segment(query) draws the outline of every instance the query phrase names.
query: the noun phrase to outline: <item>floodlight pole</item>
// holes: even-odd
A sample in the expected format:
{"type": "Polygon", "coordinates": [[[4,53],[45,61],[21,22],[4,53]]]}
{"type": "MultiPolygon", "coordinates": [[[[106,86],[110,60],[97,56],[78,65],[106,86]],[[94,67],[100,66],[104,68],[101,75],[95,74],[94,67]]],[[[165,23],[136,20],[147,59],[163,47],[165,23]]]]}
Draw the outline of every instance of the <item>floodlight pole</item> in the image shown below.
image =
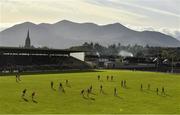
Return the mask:
{"type": "Polygon", "coordinates": [[[158,48],[157,57],[156,66],[156,70],[158,73],[159,69],[159,50],[158,48]]]}
{"type": "Polygon", "coordinates": [[[157,59],[157,73],[159,69],[159,56],[157,59]]]}
{"type": "Polygon", "coordinates": [[[173,57],[172,55],[172,58],[171,69],[172,74],[174,69],[173,66],[173,57]]]}

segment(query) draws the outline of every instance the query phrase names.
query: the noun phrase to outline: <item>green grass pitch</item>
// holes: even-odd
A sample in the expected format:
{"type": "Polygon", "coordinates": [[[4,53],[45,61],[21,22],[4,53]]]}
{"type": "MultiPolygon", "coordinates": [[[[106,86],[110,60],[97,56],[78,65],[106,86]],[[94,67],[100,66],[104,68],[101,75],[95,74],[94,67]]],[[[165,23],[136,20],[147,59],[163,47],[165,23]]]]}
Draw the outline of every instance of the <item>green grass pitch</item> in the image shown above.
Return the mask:
{"type": "Polygon", "coordinates": [[[11,113],[25,113],[50,114],[54,113],[56,114],[60,113],[73,114],[75,113],[80,114],[86,113],[91,114],[100,114],[107,113],[105,114],[118,113],[137,113],[164,114],[162,113],[171,114],[180,114],[180,75],[175,75],[163,73],[143,72],[136,71],[136,72],[131,71],[113,70],[101,70],[103,71],[91,72],[71,73],[51,74],[29,75],[22,75],[20,84],[15,82],[15,76],[0,76],[0,114],[11,113]],[[80,95],[81,89],[87,89],[91,84],[93,87],[92,94],[90,94],[90,98],[84,98],[80,95]],[[161,93],[161,89],[164,85],[166,95],[164,96],[160,94],[158,96],[156,93],[156,88],[159,88],[159,93],[161,93]],[[27,93],[25,97],[29,102],[24,101],[21,97],[23,89],[27,88],[27,93]],[[61,81],[66,92],[65,93],[59,92],[58,87],[61,81]],[[127,88],[121,88],[121,80],[127,80],[127,88]],[[35,99],[38,103],[34,103],[31,99],[31,95],[34,90],[36,92],[35,99]],[[111,76],[111,75],[115,76],[113,81],[107,81],[106,78],[107,75],[111,76]],[[50,88],[50,82],[54,80],[55,91],[50,88]],[[100,87],[101,83],[103,85],[103,89],[106,94],[100,94],[100,87]],[[65,86],[65,79],[69,80],[69,84],[71,85],[71,88],[65,86]],[[118,96],[114,96],[114,90],[115,86],[117,88],[118,96]],[[101,75],[101,81],[97,81],[97,75],[101,75]],[[147,84],[151,84],[150,90],[147,90],[147,84]],[[143,85],[143,91],[140,90],[140,86],[141,82],[143,85]],[[91,99],[94,98],[95,100],[91,99]]]}

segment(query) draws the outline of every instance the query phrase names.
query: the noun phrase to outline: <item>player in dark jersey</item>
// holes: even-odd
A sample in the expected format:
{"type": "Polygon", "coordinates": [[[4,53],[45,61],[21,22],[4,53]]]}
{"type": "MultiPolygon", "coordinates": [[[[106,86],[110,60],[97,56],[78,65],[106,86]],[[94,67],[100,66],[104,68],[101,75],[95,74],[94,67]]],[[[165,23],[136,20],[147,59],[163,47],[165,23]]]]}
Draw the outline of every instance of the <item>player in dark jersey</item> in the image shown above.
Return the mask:
{"type": "Polygon", "coordinates": [[[157,87],[156,92],[158,96],[159,93],[159,89],[157,87]]]}
{"type": "Polygon", "coordinates": [[[160,93],[165,95],[165,91],[164,87],[162,87],[162,92],[160,93]]]}
{"type": "Polygon", "coordinates": [[[107,80],[109,80],[109,76],[107,76],[107,80]]]}
{"type": "Polygon", "coordinates": [[[68,86],[68,80],[66,80],[66,86],[68,86]]]}
{"type": "Polygon", "coordinates": [[[84,90],[85,89],[81,90],[81,95],[84,95],[84,90]]]}
{"type": "Polygon", "coordinates": [[[35,94],[35,92],[32,92],[32,96],[31,94],[32,98],[32,100],[34,100],[35,94]]]}
{"type": "Polygon", "coordinates": [[[125,81],[121,80],[121,87],[124,87],[124,82],[125,81]]]}
{"type": "Polygon", "coordinates": [[[111,76],[111,81],[113,81],[113,76],[111,76]]]}
{"type": "Polygon", "coordinates": [[[54,89],[54,83],[55,82],[51,81],[51,89],[54,89]]]}
{"type": "Polygon", "coordinates": [[[26,94],[27,89],[24,89],[22,92],[22,98],[24,98],[26,94]]]}
{"type": "Polygon", "coordinates": [[[98,82],[100,79],[100,75],[98,75],[97,79],[98,77],[98,82]]]}
{"type": "Polygon", "coordinates": [[[114,96],[117,96],[117,90],[118,89],[114,88],[114,96]]]}
{"type": "Polygon", "coordinates": [[[92,84],[89,89],[90,91],[91,94],[92,92],[92,84]]]}
{"type": "Polygon", "coordinates": [[[142,83],[140,87],[142,88],[140,88],[142,92],[143,88],[143,86],[142,83]]]}
{"type": "Polygon", "coordinates": [[[100,85],[100,93],[103,93],[103,87],[104,86],[100,85]]]}

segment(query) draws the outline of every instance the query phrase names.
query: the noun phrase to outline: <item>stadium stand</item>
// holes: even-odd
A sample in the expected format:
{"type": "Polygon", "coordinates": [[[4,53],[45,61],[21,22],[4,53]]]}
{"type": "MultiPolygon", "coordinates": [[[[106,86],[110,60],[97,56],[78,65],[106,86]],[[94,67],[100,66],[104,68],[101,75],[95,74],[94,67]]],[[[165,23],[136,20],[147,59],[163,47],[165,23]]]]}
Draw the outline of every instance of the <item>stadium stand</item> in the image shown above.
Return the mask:
{"type": "Polygon", "coordinates": [[[4,47],[0,47],[0,70],[1,72],[5,72],[22,71],[32,71],[59,70],[79,69],[89,69],[90,67],[88,64],[83,61],[82,61],[71,56],[70,57],[70,53],[79,52],[83,52],[81,51],[72,51],[68,50],[50,49],[43,49],[25,48],[20,48],[4,47]]]}

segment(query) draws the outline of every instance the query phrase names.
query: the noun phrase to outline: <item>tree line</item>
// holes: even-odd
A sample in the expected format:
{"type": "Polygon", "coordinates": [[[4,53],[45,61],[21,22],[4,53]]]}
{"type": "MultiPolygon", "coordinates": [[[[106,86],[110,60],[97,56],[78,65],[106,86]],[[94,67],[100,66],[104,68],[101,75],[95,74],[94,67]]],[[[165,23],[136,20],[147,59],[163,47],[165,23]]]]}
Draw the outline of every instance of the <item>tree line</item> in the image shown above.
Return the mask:
{"type": "Polygon", "coordinates": [[[88,51],[97,52],[101,55],[111,55],[118,56],[120,51],[125,51],[130,52],[136,57],[157,57],[171,60],[172,58],[175,61],[180,61],[180,47],[155,47],[147,45],[145,46],[137,45],[122,45],[121,43],[108,45],[109,46],[104,46],[98,43],[89,42],[91,43],[86,42],[79,46],[74,46],[69,49],[74,50],[83,50],[88,51]]]}

